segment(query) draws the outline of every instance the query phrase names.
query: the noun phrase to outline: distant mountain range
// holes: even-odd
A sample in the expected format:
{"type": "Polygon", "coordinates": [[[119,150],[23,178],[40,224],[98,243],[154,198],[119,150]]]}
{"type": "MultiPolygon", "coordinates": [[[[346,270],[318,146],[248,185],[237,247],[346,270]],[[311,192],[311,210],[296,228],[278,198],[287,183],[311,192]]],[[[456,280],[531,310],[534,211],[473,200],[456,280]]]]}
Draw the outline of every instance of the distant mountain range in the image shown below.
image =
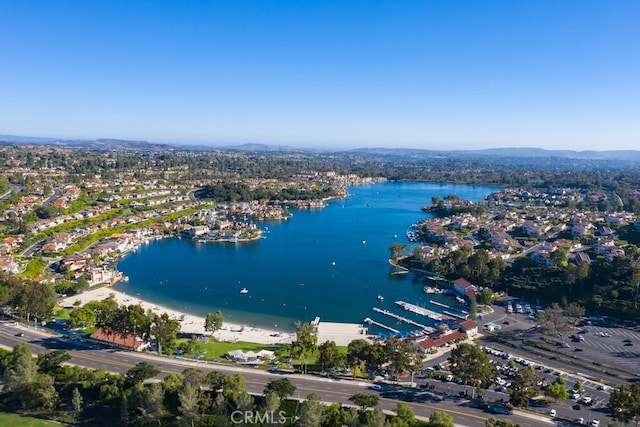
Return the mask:
{"type": "Polygon", "coordinates": [[[254,143],[220,146],[172,144],[164,144],[135,140],[104,139],[86,140],[82,139],[74,140],[68,140],[57,138],[50,138],[8,135],[0,135],[0,142],[11,143],[23,143],[72,146],[84,146],[90,148],[97,148],[159,150],[173,149],[214,150],[230,150],[248,152],[271,152],[312,153],[333,152],[337,151],[388,156],[418,158],[455,157],[527,158],[545,158],[587,160],[621,160],[635,162],[640,162],[640,150],[607,150],[603,151],[587,150],[583,151],[567,150],[549,150],[540,148],[526,147],[498,148],[471,150],[442,150],[407,148],[361,148],[345,150],[336,150],[304,148],[280,145],[274,145],[254,143]]]}
{"type": "Polygon", "coordinates": [[[361,148],[352,151],[381,155],[388,155],[418,157],[461,157],[524,158],[558,158],[585,160],[613,160],[640,161],[640,151],[636,150],[617,150],[599,151],[589,150],[585,151],[565,150],[548,150],[540,148],[528,148],[513,147],[509,148],[499,148],[472,150],[433,150],[390,148],[361,148]]]}

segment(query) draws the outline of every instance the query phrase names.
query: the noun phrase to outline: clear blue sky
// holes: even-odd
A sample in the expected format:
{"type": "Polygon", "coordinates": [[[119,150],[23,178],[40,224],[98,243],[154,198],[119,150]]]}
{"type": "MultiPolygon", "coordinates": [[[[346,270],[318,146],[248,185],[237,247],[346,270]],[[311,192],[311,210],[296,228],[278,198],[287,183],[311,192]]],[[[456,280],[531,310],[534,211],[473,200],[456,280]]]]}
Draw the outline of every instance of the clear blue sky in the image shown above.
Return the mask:
{"type": "Polygon", "coordinates": [[[541,0],[341,1],[255,0],[173,1],[1,0],[0,9],[0,134],[78,138],[117,138],[167,142],[223,145],[249,142],[337,148],[368,147],[413,147],[429,149],[459,149],[516,146],[576,149],[640,149],[640,1],[541,0]]]}

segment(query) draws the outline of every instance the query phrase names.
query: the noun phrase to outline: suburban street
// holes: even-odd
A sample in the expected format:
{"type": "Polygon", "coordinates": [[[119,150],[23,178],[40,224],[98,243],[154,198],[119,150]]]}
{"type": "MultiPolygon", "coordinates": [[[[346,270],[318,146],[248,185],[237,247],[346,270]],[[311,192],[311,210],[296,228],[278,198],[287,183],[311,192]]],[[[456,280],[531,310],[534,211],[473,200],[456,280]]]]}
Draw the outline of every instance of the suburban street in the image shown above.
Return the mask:
{"type": "Polygon", "coordinates": [[[419,417],[427,418],[435,411],[441,411],[453,416],[457,426],[484,426],[486,419],[490,416],[510,419],[524,426],[535,426],[544,423],[553,423],[549,417],[531,412],[515,411],[510,415],[489,414],[480,409],[467,406],[470,401],[450,396],[443,399],[427,391],[417,390],[409,390],[393,386],[385,386],[383,390],[372,390],[370,382],[354,380],[337,380],[307,375],[274,373],[262,370],[155,356],[148,353],[136,353],[104,348],[82,342],[76,342],[39,330],[9,323],[1,323],[0,328],[0,346],[11,350],[18,342],[27,343],[34,355],[44,351],[67,350],[72,357],[69,363],[94,368],[102,368],[115,373],[123,373],[138,363],[145,361],[151,363],[162,371],[158,378],[173,372],[181,372],[188,367],[193,367],[207,371],[216,370],[227,373],[241,373],[246,379],[247,392],[261,395],[265,385],[271,380],[285,376],[297,387],[295,398],[303,399],[311,393],[318,393],[324,402],[339,402],[343,404],[350,404],[348,398],[357,393],[377,393],[380,397],[380,405],[382,409],[392,411],[400,400],[409,404],[419,417]]]}

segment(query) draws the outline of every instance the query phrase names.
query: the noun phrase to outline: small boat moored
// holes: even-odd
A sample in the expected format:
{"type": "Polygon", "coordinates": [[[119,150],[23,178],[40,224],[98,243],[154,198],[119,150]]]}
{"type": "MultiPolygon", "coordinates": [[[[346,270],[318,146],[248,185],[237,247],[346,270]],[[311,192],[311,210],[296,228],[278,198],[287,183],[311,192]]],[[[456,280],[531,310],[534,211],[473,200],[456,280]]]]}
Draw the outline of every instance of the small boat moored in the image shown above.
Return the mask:
{"type": "Polygon", "coordinates": [[[242,288],[244,289],[240,290],[240,293],[243,294],[247,294],[249,292],[247,288],[242,288]]]}

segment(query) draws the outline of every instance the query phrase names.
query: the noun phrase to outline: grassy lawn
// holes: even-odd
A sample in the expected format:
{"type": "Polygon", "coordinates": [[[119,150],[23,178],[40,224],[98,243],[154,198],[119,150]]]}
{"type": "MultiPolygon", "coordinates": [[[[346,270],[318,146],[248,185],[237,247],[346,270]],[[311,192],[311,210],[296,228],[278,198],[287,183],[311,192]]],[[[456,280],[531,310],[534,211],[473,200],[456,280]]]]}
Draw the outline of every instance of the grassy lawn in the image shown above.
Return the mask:
{"type": "Polygon", "coordinates": [[[53,311],[53,317],[57,319],[61,319],[68,320],[70,311],[62,307],[58,306],[56,306],[53,311]]]}
{"type": "Polygon", "coordinates": [[[241,350],[245,352],[249,351],[258,352],[261,350],[275,351],[278,357],[286,352],[286,346],[280,346],[240,341],[231,343],[229,342],[223,342],[211,340],[207,343],[202,343],[201,349],[207,353],[202,359],[209,360],[223,359],[228,352],[235,350],[241,350]]]}
{"type": "Polygon", "coordinates": [[[52,426],[59,426],[62,424],[54,422],[27,416],[23,416],[18,414],[14,414],[4,413],[0,412],[0,425],[9,426],[31,427],[52,426]]]}

